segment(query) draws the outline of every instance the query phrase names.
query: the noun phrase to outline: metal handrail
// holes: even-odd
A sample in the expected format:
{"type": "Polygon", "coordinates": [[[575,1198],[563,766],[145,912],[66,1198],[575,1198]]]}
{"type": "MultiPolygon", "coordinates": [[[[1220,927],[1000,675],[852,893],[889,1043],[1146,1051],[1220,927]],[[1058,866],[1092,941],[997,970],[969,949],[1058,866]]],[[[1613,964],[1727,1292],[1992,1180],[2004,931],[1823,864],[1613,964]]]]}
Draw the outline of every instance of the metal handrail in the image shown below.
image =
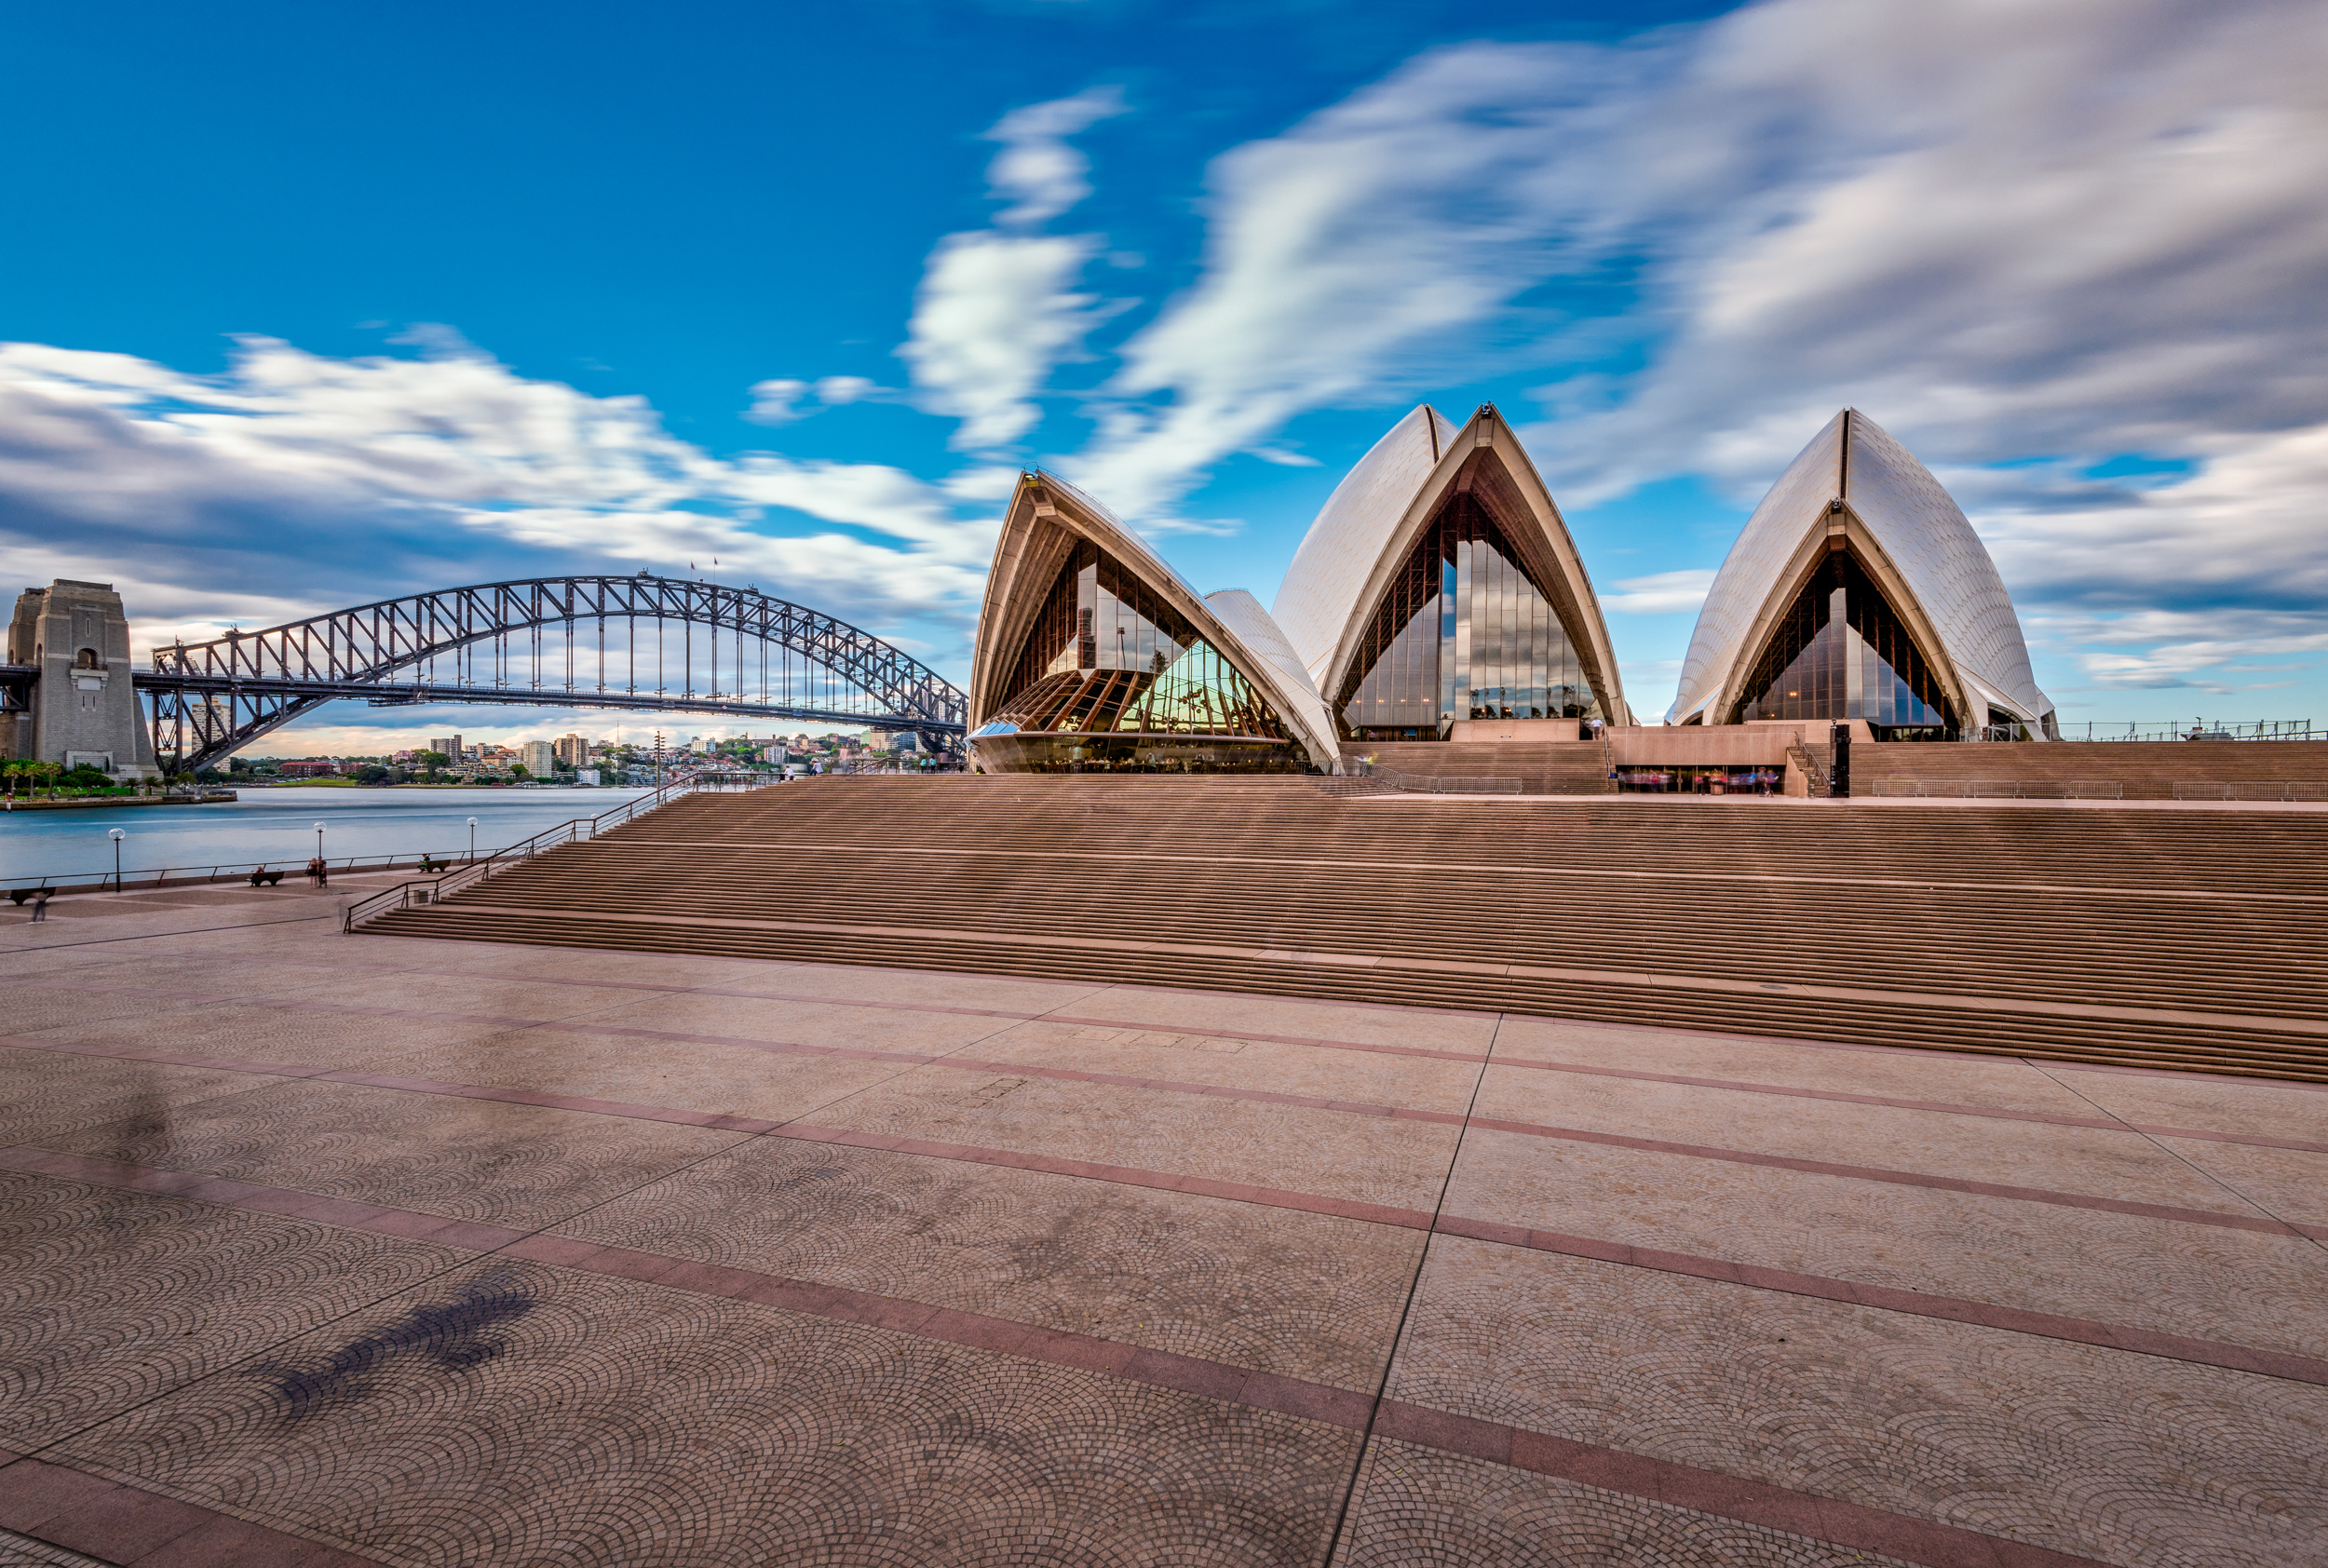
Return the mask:
{"type": "Polygon", "coordinates": [[[2328,800],[2328,782],[2308,781],[2269,781],[2175,780],[2171,784],[2176,800],[2263,800],[2301,801],[2328,800]]]}
{"type": "Polygon", "coordinates": [[[393,911],[445,899],[493,874],[552,848],[592,838],[687,793],[701,790],[770,787],[765,777],[751,773],[705,770],[673,780],[653,791],[593,818],[575,818],[436,877],[409,880],[351,904],[343,912],[343,932],[393,911]]]}
{"type": "Polygon", "coordinates": [[[2022,779],[1996,780],[1887,777],[1873,780],[1868,790],[1872,795],[1919,798],[2011,798],[2122,799],[2124,788],[2122,781],[2022,779]]]}
{"type": "Polygon", "coordinates": [[[2195,738],[2213,740],[2267,740],[2298,741],[2328,738],[2328,729],[2308,719],[2301,720],[2144,722],[2126,722],[2124,733],[2102,733],[2117,727],[2101,721],[2087,722],[2084,735],[2073,734],[2071,726],[2063,725],[2059,738],[2065,741],[2186,741],[2195,738]]]}
{"type": "Polygon", "coordinates": [[[1495,777],[1404,774],[1360,759],[1354,765],[1360,776],[1374,779],[1402,792],[1460,793],[1523,793],[1523,781],[1516,777],[1495,777]]]}

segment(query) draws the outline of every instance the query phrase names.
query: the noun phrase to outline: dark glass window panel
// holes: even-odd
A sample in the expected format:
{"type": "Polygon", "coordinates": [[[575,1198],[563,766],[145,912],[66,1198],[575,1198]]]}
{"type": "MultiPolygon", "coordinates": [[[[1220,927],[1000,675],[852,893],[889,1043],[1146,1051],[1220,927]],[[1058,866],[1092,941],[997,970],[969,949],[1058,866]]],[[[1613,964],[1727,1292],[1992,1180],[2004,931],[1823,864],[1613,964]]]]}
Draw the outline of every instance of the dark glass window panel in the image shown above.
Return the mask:
{"type": "Polygon", "coordinates": [[[1346,736],[1381,737],[1386,731],[1414,728],[1436,738],[1441,719],[1596,717],[1602,710],[1550,597],[1525,571],[1502,531],[1472,496],[1452,497],[1426,528],[1377,605],[1333,709],[1346,736]]]}
{"type": "Polygon", "coordinates": [[[1834,721],[1859,719],[1876,726],[1955,730],[1957,723],[1931,667],[1879,589],[1848,550],[1831,552],[1789,608],[1750,675],[1732,720],[1834,721]]]}

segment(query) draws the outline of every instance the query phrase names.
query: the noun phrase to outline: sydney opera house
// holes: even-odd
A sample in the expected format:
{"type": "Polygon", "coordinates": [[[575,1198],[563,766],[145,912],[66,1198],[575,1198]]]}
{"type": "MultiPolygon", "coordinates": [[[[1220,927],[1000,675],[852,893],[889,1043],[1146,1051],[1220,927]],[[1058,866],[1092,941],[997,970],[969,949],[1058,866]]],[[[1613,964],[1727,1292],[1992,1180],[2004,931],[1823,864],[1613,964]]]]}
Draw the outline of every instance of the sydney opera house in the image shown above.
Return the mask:
{"type": "Polygon", "coordinates": [[[1786,469],[1753,512],[1711,587],[1665,725],[1637,728],[1590,577],[1554,501],[1510,426],[1488,405],[1459,428],[1426,404],[1401,420],[1338,484],[1302,541],[1269,611],[1241,588],[1200,594],[1099,503],[1047,473],[1022,477],[999,539],[979,626],[970,689],[972,757],[986,771],[1339,772],[1344,752],[1387,743],[1626,736],[1632,758],[1679,726],[1695,726],[1691,755],[1709,761],[1707,728],[1848,723],[1870,740],[2037,739],[2052,734],[2052,706],[2036,685],[2016,615],[1986,549],[1944,489],[1903,447],[1856,410],[1839,412],[1786,469]]]}

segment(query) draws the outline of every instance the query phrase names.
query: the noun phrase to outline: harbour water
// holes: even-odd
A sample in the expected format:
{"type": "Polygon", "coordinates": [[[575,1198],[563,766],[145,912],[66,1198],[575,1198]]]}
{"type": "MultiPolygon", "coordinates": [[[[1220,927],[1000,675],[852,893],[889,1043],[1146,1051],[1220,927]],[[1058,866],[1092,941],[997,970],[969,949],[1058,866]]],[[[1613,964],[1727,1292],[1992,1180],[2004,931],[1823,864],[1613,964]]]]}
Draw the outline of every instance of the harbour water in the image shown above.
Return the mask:
{"type": "Polygon", "coordinates": [[[114,871],[113,828],[125,831],[120,865],[129,872],[266,862],[297,869],[317,852],[316,823],[324,823],[323,851],[334,863],[351,857],[466,856],[470,846],[469,818],[476,817],[475,845],[480,853],[501,848],[566,821],[616,809],[646,791],[628,789],[274,788],[241,791],[237,803],[102,809],[0,812],[0,882],[44,876],[61,881],[87,881],[114,871]]]}

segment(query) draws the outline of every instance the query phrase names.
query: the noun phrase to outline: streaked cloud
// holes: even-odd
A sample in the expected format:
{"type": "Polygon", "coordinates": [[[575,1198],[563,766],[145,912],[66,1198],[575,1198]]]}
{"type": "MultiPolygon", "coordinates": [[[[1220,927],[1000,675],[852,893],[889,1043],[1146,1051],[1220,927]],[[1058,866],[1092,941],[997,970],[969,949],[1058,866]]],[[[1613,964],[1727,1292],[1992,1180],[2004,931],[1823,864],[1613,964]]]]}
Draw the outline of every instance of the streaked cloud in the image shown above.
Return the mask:
{"type": "Polygon", "coordinates": [[[1007,115],[985,134],[985,139],[1005,143],[988,168],[989,189],[994,197],[1013,203],[997,217],[1006,225],[1037,225],[1073,207],[1091,194],[1089,158],[1066,140],[1099,121],[1128,112],[1120,88],[1103,85],[1068,98],[1024,106],[1007,115]]]}
{"type": "Polygon", "coordinates": [[[1043,413],[1035,399],[1058,362],[1079,356],[1084,337],[1108,314],[1097,295],[1076,291],[1076,282],[1100,243],[1097,237],[1033,235],[981,231],[950,236],[929,258],[913,314],[910,341],[898,351],[910,364],[924,410],[961,420],[952,443],[956,450],[987,452],[1008,449],[1035,427],[1043,413]]]}
{"type": "Polygon", "coordinates": [[[673,569],[717,554],[733,576],[849,615],[962,619],[975,604],[995,525],[942,489],[894,466],[749,453],[720,460],[670,435],[643,399],[593,397],[563,384],[525,379],[469,345],[435,335],[423,358],[324,358],[270,339],[245,339],[224,374],[198,377],[129,356],[0,344],[0,552],[29,580],[77,572],[127,584],[143,635],[211,635],[228,615],[252,626],[422,588],[482,577],[598,570],[673,569]]]}
{"type": "Polygon", "coordinates": [[[984,134],[1005,144],[988,167],[990,191],[1014,204],[996,216],[998,228],[949,235],[931,251],[914,304],[909,341],[897,351],[910,365],[922,409],[961,421],[951,444],[957,450],[990,453],[1008,450],[1043,418],[1036,398],[1060,362],[1082,358],[1085,337],[1119,309],[1076,289],[1084,269],[1105,246],[1100,235],[1060,236],[1028,232],[1089,196],[1089,159],[1064,139],[1126,109],[1119,89],[1107,87],[1012,111],[984,134]]]}
{"type": "Polygon", "coordinates": [[[1069,466],[1078,480],[1144,524],[1170,512],[1229,454],[1263,446],[1294,415],[1327,407],[1393,404],[1444,379],[1548,372],[1537,394],[1550,418],[1522,430],[1563,500],[1582,506],[1675,474],[1697,473],[1748,503],[1838,406],[1863,407],[1944,475],[1987,537],[2023,603],[2321,605],[2328,582],[2328,11],[2293,0],[2043,0],[2013,7],[1777,0],[1617,46],[1478,43],[1431,52],[1277,136],[1225,153],[1211,169],[1203,275],[1126,345],[1095,439],[1069,466]],[[2112,480],[2108,459],[2184,459],[2188,473],[2135,472],[2112,480]]]}
{"type": "Polygon", "coordinates": [[[1669,614],[1696,611],[1703,604],[1716,574],[1713,568],[1678,570],[1615,580],[1614,587],[1619,591],[1600,596],[1604,610],[1634,614],[1669,614]]]}

